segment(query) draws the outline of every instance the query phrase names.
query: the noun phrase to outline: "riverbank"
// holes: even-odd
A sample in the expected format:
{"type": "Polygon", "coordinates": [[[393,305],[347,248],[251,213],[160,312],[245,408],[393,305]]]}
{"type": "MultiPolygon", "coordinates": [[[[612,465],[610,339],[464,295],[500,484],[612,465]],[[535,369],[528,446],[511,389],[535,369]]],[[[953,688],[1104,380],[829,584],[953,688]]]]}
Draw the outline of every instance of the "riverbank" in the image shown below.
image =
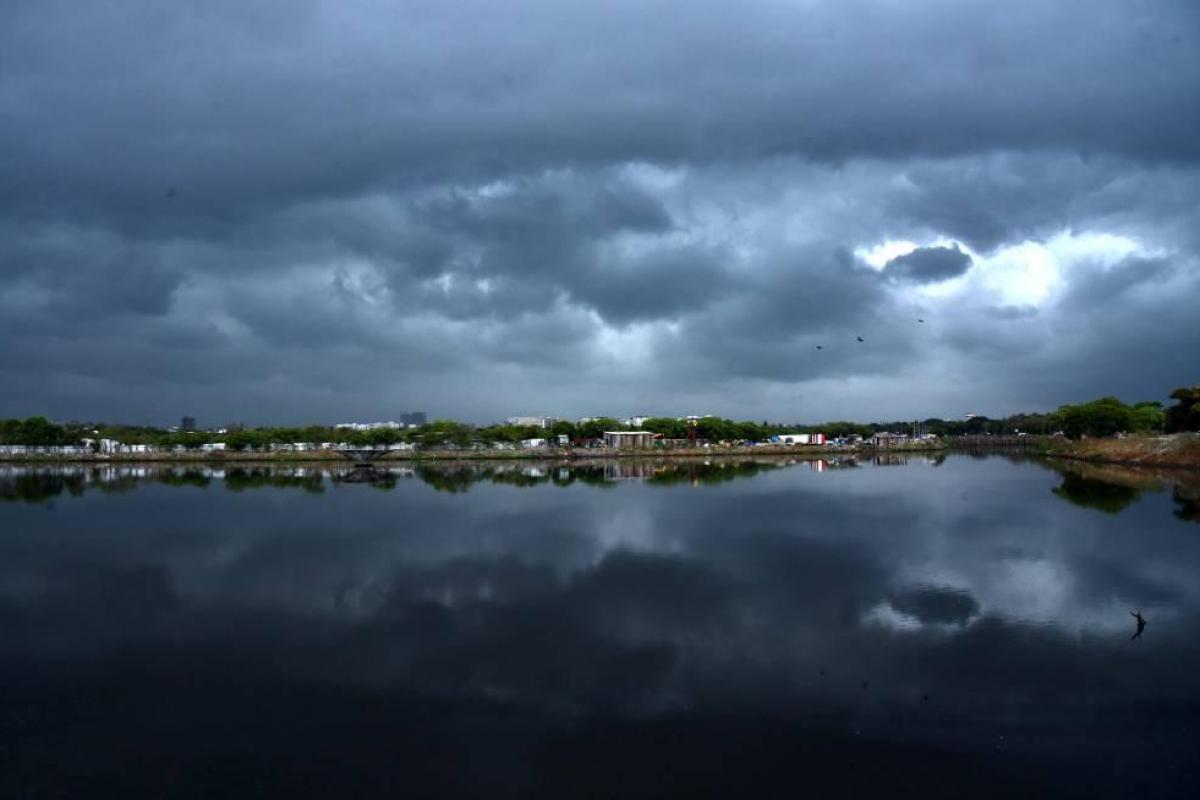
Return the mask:
{"type": "MultiPolygon", "coordinates": [[[[944,450],[944,445],[906,445],[877,450],[868,446],[793,445],[767,445],[763,446],[719,446],[688,448],[636,448],[622,449],[584,448],[534,448],[518,450],[472,449],[442,450],[404,450],[378,451],[366,459],[374,463],[393,462],[540,460],[560,460],[564,461],[612,459],[679,458],[687,459],[735,456],[783,456],[802,459],[817,459],[835,456],[869,456],[877,453],[908,453],[944,450]]],[[[357,459],[346,453],[327,450],[303,452],[289,451],[259,452],[229,450],[210,452],[191,451],[162,453],[120,453],[114,454],[82,453],[65,455],[37,453],[11,454],[0,457],[0,463],[79,463],[100,464],[123,463],[196,463],[203,464],[248,463],[314,463],[331,462],[346,463],[357,459]]]]}
{"type": "Polygon", "coordinates": [[[1135,436],[1118,439],[1084,439],[1079,441],[1049,440],[1044,445],[1043,455],[1052,458],[1105,464],[1160,468],[1200,470],[1200,433],[1181,433],[1161,436],[1135,436]]]}

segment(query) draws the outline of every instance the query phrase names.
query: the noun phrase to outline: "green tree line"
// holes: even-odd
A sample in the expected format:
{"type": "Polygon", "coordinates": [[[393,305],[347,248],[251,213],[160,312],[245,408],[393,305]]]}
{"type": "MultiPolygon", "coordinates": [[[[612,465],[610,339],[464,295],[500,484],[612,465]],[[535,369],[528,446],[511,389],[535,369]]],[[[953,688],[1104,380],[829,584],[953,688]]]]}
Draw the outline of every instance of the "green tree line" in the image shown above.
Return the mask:
{"type": "MultiPolygon", "coordinates": [[[[497,424],[479,427],[448,419],[438,419],[416,428],[359,431],[320,425],[246,428],[238,425],[224,433],[172,431],[162,428],[91,423],[57,424],[40,415],[23,419],[0,419],[0,444],[34,446],[79,445],[83,439],[110,438],[126,444],[145,444],[168,448],[198,448],[207,443],[223,442],[232,450],[263,449],[275,444],[331,442],[362,447],[407,443],[423,448],[477,443],[489,444],[543,438],[555,441],[560,434],[573,443],[600,438],[604,432],[631,429],[616,418],[597,418],[581,424],[559,419],[549,428],[497,424]]],[[[640,428],[660,435],[666,439],[687,439],[693,427],[697,439],[707,441],[763,441],[783,433],[823,433],[832,438],[854,435],[866,436],[885,430],[904,432],[916,426],[939,436],[1028,433],[1051,434],[1061,431],[1072,439],[1081,436],[1109,436],[1119,432],[1200,431],[1200,385],[1175,389],[1170,396],[1176,403],[1165,409],[1157,400],[1128,404],[1112,396],[1085,403],[1062,406],[1050,413],[1024,413],[996,419],[980,416],[965,420],[928,419],[865,423],[830,421],[819,424],[786,424],[705,417],[691,421],[669,417],[648,418],[640,428]]]]}

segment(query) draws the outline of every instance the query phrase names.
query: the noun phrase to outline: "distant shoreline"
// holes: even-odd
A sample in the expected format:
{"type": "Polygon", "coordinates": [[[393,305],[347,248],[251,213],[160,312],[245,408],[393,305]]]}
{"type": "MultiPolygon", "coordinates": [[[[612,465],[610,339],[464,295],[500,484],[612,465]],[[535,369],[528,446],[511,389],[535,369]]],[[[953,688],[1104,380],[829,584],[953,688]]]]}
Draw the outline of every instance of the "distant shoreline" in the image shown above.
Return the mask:
{"type": "Polygon", "coordinates": [[[906,453],[937,452],[947,449],[945,444],[931,445],[908,445],[886,448],[817,445],[687,448],[572,449],[470,450],[381,451],[370,459],[356,459],[334,451],[295,452],[291,451],[261,452],[230,451],[173,453],[63,454],[25,454],[0,456],[0,463],[83,463],[87,464],[148,463],[212,464],[239,463],[400,463],[431,461],[485,461],[508,460],[567,461],[642,458],[699,458],[741,456],[784,456],[813,460],[831,456],[869,456],[878,453],[906,453]]]}

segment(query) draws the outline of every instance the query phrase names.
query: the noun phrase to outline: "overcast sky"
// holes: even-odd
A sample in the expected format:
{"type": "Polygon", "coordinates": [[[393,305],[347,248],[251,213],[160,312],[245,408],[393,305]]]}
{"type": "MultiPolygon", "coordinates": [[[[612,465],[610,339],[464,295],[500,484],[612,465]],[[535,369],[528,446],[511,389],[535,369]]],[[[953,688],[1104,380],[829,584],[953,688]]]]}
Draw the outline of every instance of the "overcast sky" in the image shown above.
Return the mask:
{"type": "Polygon", "coordinates": [[[1192,0],[986,0],[587,2],[221,0],[2,0],[0,25],[0,415],[168,423],[190,413],[203,424],[391,419],[407,409],[483,422],[518,414],[708,414],[809,422],[1017,413],[1114,393],[1126,400],[1164,399],[1173,387],[1200,381],[1200,4],[1192,0]]]}

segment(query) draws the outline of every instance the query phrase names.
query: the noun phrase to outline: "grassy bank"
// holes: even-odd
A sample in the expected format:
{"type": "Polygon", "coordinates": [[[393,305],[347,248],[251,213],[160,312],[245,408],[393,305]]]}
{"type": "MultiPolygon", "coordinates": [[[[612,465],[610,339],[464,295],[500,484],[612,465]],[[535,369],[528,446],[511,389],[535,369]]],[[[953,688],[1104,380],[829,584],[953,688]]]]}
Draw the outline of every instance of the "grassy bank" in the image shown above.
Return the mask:
{"type": "Polygon", "coordinates": [[[1105,464],[1166,468],[1200,469],[1200,433],[1182,433],[1160,436],[1133,436],[1120,439],[1110,438],[1082,439],[1078,441],[1052,440],[1044,444],[1044,453],[1048,457],[1105,464]]]}

